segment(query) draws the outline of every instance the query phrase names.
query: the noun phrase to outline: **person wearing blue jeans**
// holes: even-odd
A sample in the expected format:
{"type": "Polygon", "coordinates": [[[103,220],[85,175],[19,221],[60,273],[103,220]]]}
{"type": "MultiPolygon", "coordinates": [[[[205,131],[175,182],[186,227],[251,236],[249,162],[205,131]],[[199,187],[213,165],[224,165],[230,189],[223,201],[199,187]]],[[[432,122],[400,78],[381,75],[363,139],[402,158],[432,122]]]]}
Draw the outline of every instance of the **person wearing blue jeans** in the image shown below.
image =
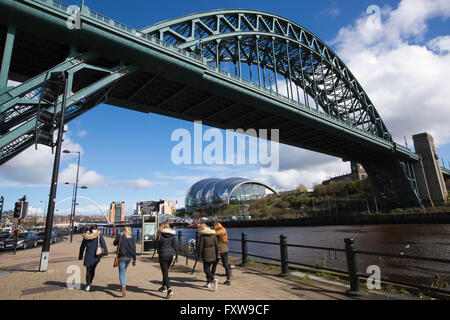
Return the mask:
{"type": "Polygon", "coordinates": [[[113,244],[118,247],[119,253],[118,252],[119,262],[119,279],[122,289],[122,296],[125,297],[126,295],[126,271],[131,261],[133,262],[133,266],[137,265],[136,264],[136,250],[135,241],[132,236],[132,232],[130,226],[125,226],[123,232],[116,237],[113,244]]]}

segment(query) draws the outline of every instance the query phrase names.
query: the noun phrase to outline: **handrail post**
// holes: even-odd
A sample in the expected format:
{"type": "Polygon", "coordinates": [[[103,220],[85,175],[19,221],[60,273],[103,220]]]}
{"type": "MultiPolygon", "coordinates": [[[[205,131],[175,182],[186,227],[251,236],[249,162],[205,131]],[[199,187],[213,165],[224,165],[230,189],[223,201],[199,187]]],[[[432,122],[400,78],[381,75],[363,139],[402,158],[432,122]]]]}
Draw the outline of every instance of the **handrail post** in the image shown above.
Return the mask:
{"type": "Polygon", "coordinates": [[[248,250],[247,235],[246,233],[242,233],[241,236],[241,241],[242,257],[242,261],[241,266],[247,266],[248,264],[248,250]]]}
{"type": "Polygon", "coordinates": [[[345,242],[345,246],[347,262],[348,272],[350,283],[350,290],[346,291],[348,295],[359,296],[364,295],[360,288],[360,284],[358,274],[356,257],[355,250],[355,242],[353,238],[347,238],[343,241],[345,242]]]}
{"type": "Polygon", "coordinates": [[[199,259],[198,254],[199,245],[200,239],[200,235],[198,231],[196,231],[195,240],[196,238],[195,249],[195,254],[197,259],[199,259]]]}
{"type": "Polygon", "coordinates": [[[280,235],[280,252],[281,268],[281,272],[280,276],[289,276],[288,256],[287,236],[285,235],[280,235]]]}
{"type": "Polygon", "coordinates": [[[178,230],[178,250],[181,250],[182,242],[183,238],[181,230],[178,230]]]}

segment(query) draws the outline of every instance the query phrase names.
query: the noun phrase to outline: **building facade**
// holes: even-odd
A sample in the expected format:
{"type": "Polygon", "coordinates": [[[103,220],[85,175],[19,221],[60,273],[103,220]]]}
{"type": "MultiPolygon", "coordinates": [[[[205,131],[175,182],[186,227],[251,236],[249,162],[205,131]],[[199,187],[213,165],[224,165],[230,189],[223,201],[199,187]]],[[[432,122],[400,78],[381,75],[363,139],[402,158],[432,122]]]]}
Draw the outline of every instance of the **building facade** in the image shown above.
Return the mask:
{"type": "Polygon", "coordinates": [[[234,203],[242,203],[247,202],[261,198],[271,194],[277,194],[276,191],[267,185],[261,182],[243,178],[238,178],[221,179],[207,179],[199,181],[192,186],[188,191],[185,200],[186,211],[191,212],[204,209],[213,208],[234,203]]]}
{"type": "Polygon", "coordinates": [[[178,203],[178,201],[174,200],[161,200],[159,201],[147,201],[137,202],[136,205],[135,215],[156,215],[160,210],[160,204],[162,205],[161,208],[161,214],[172,214],[170,215],[175,214],[178,203]]]}
{"type": "Polygon", "coordinates": [[[351,173],[346,175],[338,176],[322,182],[323,185],[328,185],[332,182],[348,181],[352,181],[361,180],[367,179],[368,176],[362,165],[358,163],[352,161],[351,164],[351,173]]]}
{"type": "Polygon", "coordinates": [[[108,212],[108,218],[111,223],[118,221],[124,221],[125,219],[125,202],[113,202],[110,204],[110,208],[108,212]]]}

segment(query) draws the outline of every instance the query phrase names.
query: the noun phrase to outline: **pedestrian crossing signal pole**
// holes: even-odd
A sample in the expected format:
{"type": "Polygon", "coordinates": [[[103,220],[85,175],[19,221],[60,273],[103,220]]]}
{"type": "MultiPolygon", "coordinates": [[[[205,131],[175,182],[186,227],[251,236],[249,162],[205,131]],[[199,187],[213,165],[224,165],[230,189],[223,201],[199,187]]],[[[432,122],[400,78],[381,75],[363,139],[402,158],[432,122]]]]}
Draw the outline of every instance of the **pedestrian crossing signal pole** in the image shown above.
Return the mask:
{"type": "Polygon", "coordinates": [[[61,147],[63,138],[64,124],[64,116],[66,105],[66,98],[68,86],[67,76],[66,72],[53,72],[48,83],[43,87],[47,90],[42,93],[42,99],[50,103],[54,103],[55,113],[57,112],[58,102],[58,98],[62,91],[63,95],[59,119],[58,135],[56,145],[56,149],[54,161],[52,178],[48,206],[45,230],[45,235],[42,250],[40,264],[40,272],[47,271],[48,265],[51,237],[53,226],[53,221],[55,206],[59,168],[61,153],[61,147]]]}

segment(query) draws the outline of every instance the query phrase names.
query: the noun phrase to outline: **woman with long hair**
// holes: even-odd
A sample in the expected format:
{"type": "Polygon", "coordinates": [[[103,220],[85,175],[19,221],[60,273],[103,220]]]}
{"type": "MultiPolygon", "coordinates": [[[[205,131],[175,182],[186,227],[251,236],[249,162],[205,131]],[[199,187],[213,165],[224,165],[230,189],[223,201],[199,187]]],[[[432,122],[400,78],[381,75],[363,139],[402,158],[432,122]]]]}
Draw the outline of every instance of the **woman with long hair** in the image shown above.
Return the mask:
{"type": "Polygon", "coordinates": [[[210,283],[214,283],[214,291],[217,291],[217,285],[218,281],[214,277],[213,273],[211,271],[212,264],[219,258],[219,249],[215,231],[206,226],[206,224],[202,224],[200,227],[200,242],[198,248],[198,252],[197,259],[201,259],[203,262],[203,267],[206,277],[207,282],[204,287],[210,288],[210,283]]]}
{"type": "Polygon", "coordinates": [[[95,270],[98,263],[99,263],[100,259],[97,255],[97,249],[99,245],[103,248],[106,254],[108,254],[106,244],[101,232],[97,227],[98,226],[94,224],[89,227],[88,231],[82,234],[83,239],[80,247],[79,254],[79,260],[83,260],[83,253],[84,255],[84,263],[83,263],[86,268],[86,285],[85,290],[89,291],[95,275],[95,270]]]}
{"type": "Polygon", "coordinates": [[[156,247],[158,251],[159,262],[161,269],[163,278],[162,285],[159,289],[159,291],[164,293],[167,292],[166,298],[169,299],[173,295],[173,291],[170,285],[170,282],[168,274],[169,269],[173,260],[174,251],[178,250],[175,238],[175,231],[170,228],[170,224],[166,222],[161,224],[157,233],[156,242],[156,247]]]}
{"type": "Polygon", "coordinates": [[[125,226],[120,234],[116,238],[113,243],[114,246],[118,246],[118,251],[119,265],[118,263],[119,271],[119,279],[122,289],[122,296],[125,297],[126,295],[126,271],[131,261],[133,261],[133,266],[137,265],[136,264],[136,250],[135,241],[132,235],[132,231],[129,226],[125,226]]]}
{"type": "MultiPolygon", "coordinates": [[[[223,267],[225,268],[227,280],[223,284],[227,285],[231,285],[231,269],[230,265],[228,261],[228,247],[227,243],[228,243],[227,233],[226,229],[222,226],[220,222],[215,222],[214,227],[215,232],[216,230],[216,235],[218,243],[220,257],[222,261],[223,267]]],[[[218,259],[213,263],[211,271],[212,275],[216,274],[215,273],[218,262],[218,259]]]]}

